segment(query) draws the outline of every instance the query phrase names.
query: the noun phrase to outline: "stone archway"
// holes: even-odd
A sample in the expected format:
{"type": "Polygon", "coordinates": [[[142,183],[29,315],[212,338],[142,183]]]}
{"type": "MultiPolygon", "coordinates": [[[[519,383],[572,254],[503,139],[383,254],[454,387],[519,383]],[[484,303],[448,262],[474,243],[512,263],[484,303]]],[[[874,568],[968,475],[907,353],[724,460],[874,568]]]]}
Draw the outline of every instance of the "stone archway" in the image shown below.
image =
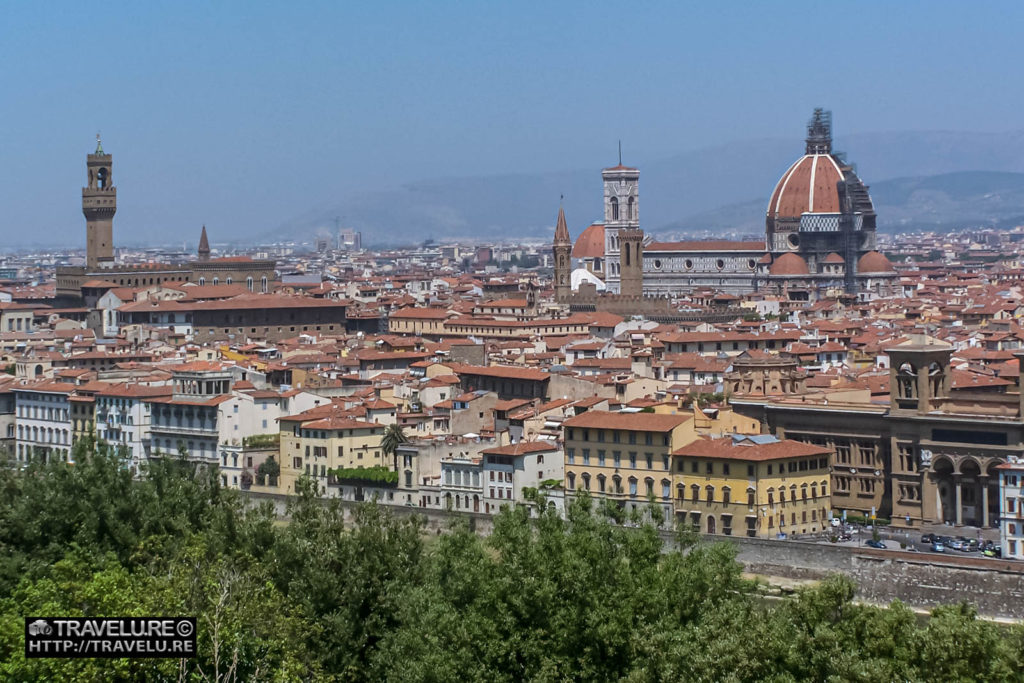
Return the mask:
{"type": "Polygon", "coordinates": [[[966,524],[978,526],[983,523],[981,480],[981,468],[978,462],[972,458],[967,458],[960,463],[960,475],[959,480],[955,482],[957,495],[959,503],[959,515],[956,520],[957,525],[966,524]]]}
{"type": "Polygon", "coordinates": [[[951,460],[945,457],[939,457],[932,463],[932,476],[935,483],[936,497],[936,508],[935,513],[937,521],[946,522],[952,522],[956,520],[957,516],[955,505],[955,469],[951,460]]]}

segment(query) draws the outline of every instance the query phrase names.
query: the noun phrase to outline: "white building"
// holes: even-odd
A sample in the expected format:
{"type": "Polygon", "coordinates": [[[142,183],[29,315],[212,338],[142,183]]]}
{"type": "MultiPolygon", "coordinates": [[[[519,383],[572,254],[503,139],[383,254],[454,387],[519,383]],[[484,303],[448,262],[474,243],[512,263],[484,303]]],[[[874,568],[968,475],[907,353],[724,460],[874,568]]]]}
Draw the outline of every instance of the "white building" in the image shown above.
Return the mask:
{"type": "Polygon", "coordinates": [[[1008,455],[1006,463],[997,466],[999,473],[1000,525],[1000,537],[1003,557],[1013,559],[1024,560],[1024,458],[1008,455]]]}
{"type": "Polygon", "coordinates": [[[119,382],[97,392],[95,396],[95,428],[97,438],[105,441],[115,447],[123,447],[136,472],[151,454],[151,437],[150,430],[152,405],[149,401],[155,398],[169,398],[172,393],[172,386],[151,386],[119,382]]]}
{"type": "Polygon", "coordinates": [[[21,386],[14,388],[16,407],[17,435],[16,458],[17,462],[28,463],[35,455],[45,461],[58,460],[71,461],[72,429],[69,399],[75,388],[73,384],[45,382],[21,386]]]}
{"type": "Polygon", "coordinates": [[[564,475],[564,463],[561,449],[554,441],[522,441],[504,446],[482,450],[483,457],[484,491],[485,497],[484,512],[497,513],[503,505],[523,504],[527,502],[523,495],[523,489],[527,487],[538,489],[545,481],[554,480],[561,482],[564,475]]]}

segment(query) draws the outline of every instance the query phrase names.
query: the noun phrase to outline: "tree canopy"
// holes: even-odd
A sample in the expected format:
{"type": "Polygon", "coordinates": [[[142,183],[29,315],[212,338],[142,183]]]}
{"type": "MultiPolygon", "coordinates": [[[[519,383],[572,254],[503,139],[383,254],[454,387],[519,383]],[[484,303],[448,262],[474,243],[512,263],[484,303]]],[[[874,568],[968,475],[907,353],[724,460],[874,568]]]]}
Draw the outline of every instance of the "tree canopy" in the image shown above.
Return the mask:
{"type": "Polygon", "coordinates": [[[495,519],[493,533],[483,538],[460,524],[439,536],[429,535],[418,517],[370,504],[352,508],[318,498],[315,482],[301,478],[285,524],[276,520],[269,505],[251,505],[235,491],[222,489],[215,468],[172,457],[153,461],[141,478],[133,478],[118,455],[104,444],[80,443],[74,465],[55,463],[0,470],[0,677],[6,680],[427,681],[617,680],[762,681],[1020,680],[1024,673],[1022,628],[983,621],[967,605],[945,605],[924,619],[899,603],[883,608],[856,604],[853,583],[838,575],[786,599],[768,602],[742,574],[731,545],[682,536],[670,548],[651,524],[615,524],[613,512],[582,497],[569,505],[564,519],[546,506],[504,509],[495,519]],[[24,659],[24,615],[104,616],[186,615],[198,617],[198,656],[192,660],[126,659],[24,659]]]}

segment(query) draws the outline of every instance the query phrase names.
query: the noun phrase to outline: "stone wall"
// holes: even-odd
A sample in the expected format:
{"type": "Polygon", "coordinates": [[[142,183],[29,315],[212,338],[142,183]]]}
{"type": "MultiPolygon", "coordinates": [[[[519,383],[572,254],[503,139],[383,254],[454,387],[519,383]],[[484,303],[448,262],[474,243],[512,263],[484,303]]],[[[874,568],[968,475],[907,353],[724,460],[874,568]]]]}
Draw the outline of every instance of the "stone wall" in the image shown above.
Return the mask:
{"type": "MultiPolygon", "coordinates": [[[[884,605],[898,599],[912,608],[929,610],[939,605],[966,601],[976,606],[983,616],[1024,621],[1024,563],[953,554],[943,557],[891,550],[856,548],[788,540],[771,540],[741,537],[707,536],[706,541],[733,543],[737,549],[737,559],[748,572],[769,576],[797,579],[821,579],[832,573],[844,573],[858,584],[858,598],[869,603],[884,605]]],[[[418,515],[425,519],[425,529],[432,534],[440,534],[456,522],[465,522],[476,532],[486,534],[493,530],[493,519],[490,515],[397,506],[391,508],[397,516],[418,515]]],[[[249,492],[245,494],[252,505],[269,500],[279,516],[286,517],[287,495],[249,492]]],[[[347,516],[351,514],[354,503],[341,502],[347,516]]],[[[665,531],[663,535],[667,545],[673,543],[674,535],[665,531]]]]}

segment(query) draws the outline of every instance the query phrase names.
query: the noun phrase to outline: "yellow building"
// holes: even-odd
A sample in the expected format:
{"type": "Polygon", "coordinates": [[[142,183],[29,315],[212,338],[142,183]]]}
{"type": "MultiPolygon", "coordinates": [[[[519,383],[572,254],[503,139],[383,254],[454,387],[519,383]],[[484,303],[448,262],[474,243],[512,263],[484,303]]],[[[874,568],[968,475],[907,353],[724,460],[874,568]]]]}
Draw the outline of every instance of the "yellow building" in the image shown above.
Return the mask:
{"type": "Polygon", "coordinates": [[[665,510],[667,519],[672,515],[672,480],[671,457],[672,452],[697,438],[690,414],[663,415],[652,413],[588,410],[563,422],[565,481],[566,497],[571,498],[577,490],[588,491],[592,497],[612,499],[627,508],[645,507],[651,498],[665,510]]]}
{"type": "Polygon", "coordinates": [[[280,487],[283,492],[294,493],[296,480],[304,473],[316,477],[322,492],[326,492],[329,483],[333,484],[333,477],[329,477],[330,471],[341,468],[347,469],[381,467],[391,468],[392,463],[384,461],[381,444],[385,425],[364,422],[342,415],[341,405],[335,404],[317,407],[299,414],[280,418],[280,487]]]}
{"type": "Polygon", "coordinates": [[[820,532],[828,525],[827,516],[830,509],[829,472],[830,449],[791,440],[780,440],[770,435],[732,435],[715,439],[702,437],[672,452],[676,519],[678,524],[690,524],[704,533],[773,538],[780,534],[806,534],[820,532]]]}

